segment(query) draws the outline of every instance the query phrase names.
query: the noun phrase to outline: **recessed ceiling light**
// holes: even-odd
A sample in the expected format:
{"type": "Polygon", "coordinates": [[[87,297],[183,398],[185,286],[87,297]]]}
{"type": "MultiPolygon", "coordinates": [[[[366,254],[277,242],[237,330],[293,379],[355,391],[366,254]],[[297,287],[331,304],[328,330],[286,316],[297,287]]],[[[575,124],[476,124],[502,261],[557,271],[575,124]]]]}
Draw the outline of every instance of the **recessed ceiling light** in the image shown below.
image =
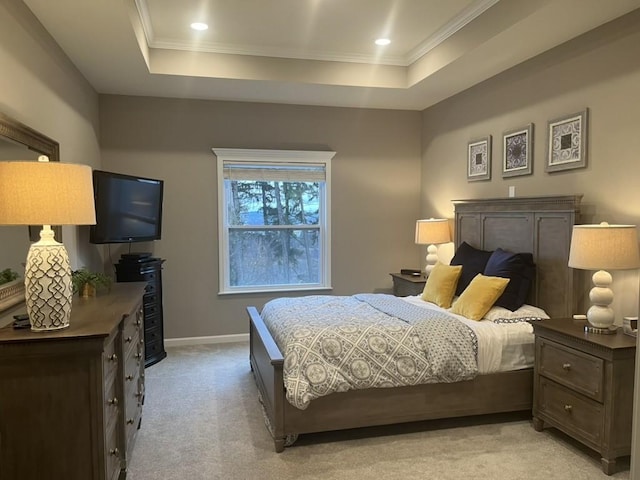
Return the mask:
{"type": "Polygon", "coordinates": [[[200,31],[206,30],[208,29],[208,25],[205,23],[195,22],[190,25],[190,26],[192,29],[200,31]]]}
{"type": "Polygon", "coordinates": [[[384,38],[380,38],[375,40],[375,44],[381,46],[389,45],[391,43],[390,39],[384,38]]]}

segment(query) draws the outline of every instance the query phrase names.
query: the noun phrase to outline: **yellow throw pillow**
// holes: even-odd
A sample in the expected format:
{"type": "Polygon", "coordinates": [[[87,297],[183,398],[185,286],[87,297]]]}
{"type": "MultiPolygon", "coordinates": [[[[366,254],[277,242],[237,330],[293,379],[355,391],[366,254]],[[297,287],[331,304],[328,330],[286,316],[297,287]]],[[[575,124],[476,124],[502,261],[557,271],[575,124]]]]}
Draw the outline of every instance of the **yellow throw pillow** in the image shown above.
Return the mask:
{"type": "Polygon", "coordinates": [[[451,312],[461,315],[473,320],[480,320],[486,314],[503,292],[511,279],[506,278],[487,276],[478,273],[467,287],[453,304],[451,312]]]}
{"type": "Polygon", "coordinates": [[[424,288],[421,298],[425,301],[433,303],[443,308],[449,308],[454,295],[457,283],[462,271],[462,266],[453,266],[447,265],[437,262],[429,275],[424,288]]]}

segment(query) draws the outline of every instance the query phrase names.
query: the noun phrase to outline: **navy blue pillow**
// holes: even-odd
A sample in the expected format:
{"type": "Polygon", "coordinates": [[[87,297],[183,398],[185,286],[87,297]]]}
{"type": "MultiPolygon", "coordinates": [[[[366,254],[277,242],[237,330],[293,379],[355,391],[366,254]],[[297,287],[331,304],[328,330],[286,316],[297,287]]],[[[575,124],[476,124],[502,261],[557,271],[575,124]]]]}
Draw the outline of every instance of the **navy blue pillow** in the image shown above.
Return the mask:
{"type": "Polygon", "coordinates": [[[526,301],[530,287],[535,275],[535,267],[532,254],[528,253],[512,253],[498,248],[492,254],[488,261],[484,270],[484,275],[501,277],[511,279],[502,295],[497,300],[494,305],[501,306],[510,310],[514,311],[521,307],[526,301]]]}
{"type": "Polygon", "coordinates": [[[475,248],[463,241],[459,246],[450,262],[450,265],[462,265],[462,270],[461,275],[458,281],[455,294],[459,296],[469,284],[477,274],[484,272],[487,263],[493,252],[481,250],[475,248]]]}

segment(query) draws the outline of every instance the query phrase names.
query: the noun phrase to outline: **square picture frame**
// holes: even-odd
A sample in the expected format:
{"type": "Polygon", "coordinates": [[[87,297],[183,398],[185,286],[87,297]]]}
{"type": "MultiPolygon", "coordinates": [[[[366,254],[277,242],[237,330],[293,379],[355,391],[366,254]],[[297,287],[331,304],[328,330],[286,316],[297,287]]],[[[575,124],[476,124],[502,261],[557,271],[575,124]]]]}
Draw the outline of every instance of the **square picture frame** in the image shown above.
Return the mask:
{"type": "Polygon", "coordinates": [[[468,181],[474,181],[491,180],[491,135],[489,135],[484,137],[478,138],[469,142],[467,152],[468,156],[467,161],[467,177],[468,181]]]}
{"type": "Polygon", "coordinates": [[[503,137],[502,148],[503,152],[502,159],[502,178],[533,174],[533,124],[531,123],[522,127],[509,130],[503,133],[503,137]]]}
{"type": "Polygon", "coordinates": [[[586,108],[582,111],[554,119],[548,122],[547,137],[547,158],[545,167],[545,171],[550,173],[586,167],[587,163],[588,115],[588,109],[586,108]]]}

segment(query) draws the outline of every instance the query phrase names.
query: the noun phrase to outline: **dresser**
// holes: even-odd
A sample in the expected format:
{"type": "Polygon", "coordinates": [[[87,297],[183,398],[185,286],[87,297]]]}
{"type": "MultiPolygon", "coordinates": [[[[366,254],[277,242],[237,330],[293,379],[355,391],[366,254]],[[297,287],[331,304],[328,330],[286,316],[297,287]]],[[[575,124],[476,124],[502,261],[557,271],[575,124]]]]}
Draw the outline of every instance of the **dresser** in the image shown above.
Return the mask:
{"type": "Polygon", "coordinates": [[[125,478],[141,419],[144,396],[144,370],[142,332],[142,301],[145,283],[114,284],[109,292],[94,297],[74,299],[69,327],[62,330],[35,333],[27,329],[13,329],[10,325],[0,329],[0,479],[5,480],[31,480],[54,479],[77,480],[113,480],[125,478]]]}
{"type": "Polygon", "coordinates": [[[162,267],[165,260],[153,257],[148,257],[137,261],[129,261],[122,259],[115,265],[117,282],[146,282],[146,286],[143,301],[144,325],[144,358],[146,367],[153,365],[167,356],[164,346],[163,319],[162,267]]]}
{"type": "Polygon", "coordinates": [[[602,469],[608,476],[615,472],[616,458],[631,454],[632,409],[634,385],[634,371],[636,342],[634,337],[623,334],[621,330],[611,336],[584,332],[585,322],[571,319],[553,319],[533,322],[535,337],[533,425],[538,432],[547,426],[556,428],[600,453],[602,469]]]}
{"type": "Polygon", "coordinates": [[[418,295],[423,292],[426,282],[426,278],[422,275],[407,275],[399,273],[391,273],[393,284],[393,295],[401,297],[418,295]]]}

